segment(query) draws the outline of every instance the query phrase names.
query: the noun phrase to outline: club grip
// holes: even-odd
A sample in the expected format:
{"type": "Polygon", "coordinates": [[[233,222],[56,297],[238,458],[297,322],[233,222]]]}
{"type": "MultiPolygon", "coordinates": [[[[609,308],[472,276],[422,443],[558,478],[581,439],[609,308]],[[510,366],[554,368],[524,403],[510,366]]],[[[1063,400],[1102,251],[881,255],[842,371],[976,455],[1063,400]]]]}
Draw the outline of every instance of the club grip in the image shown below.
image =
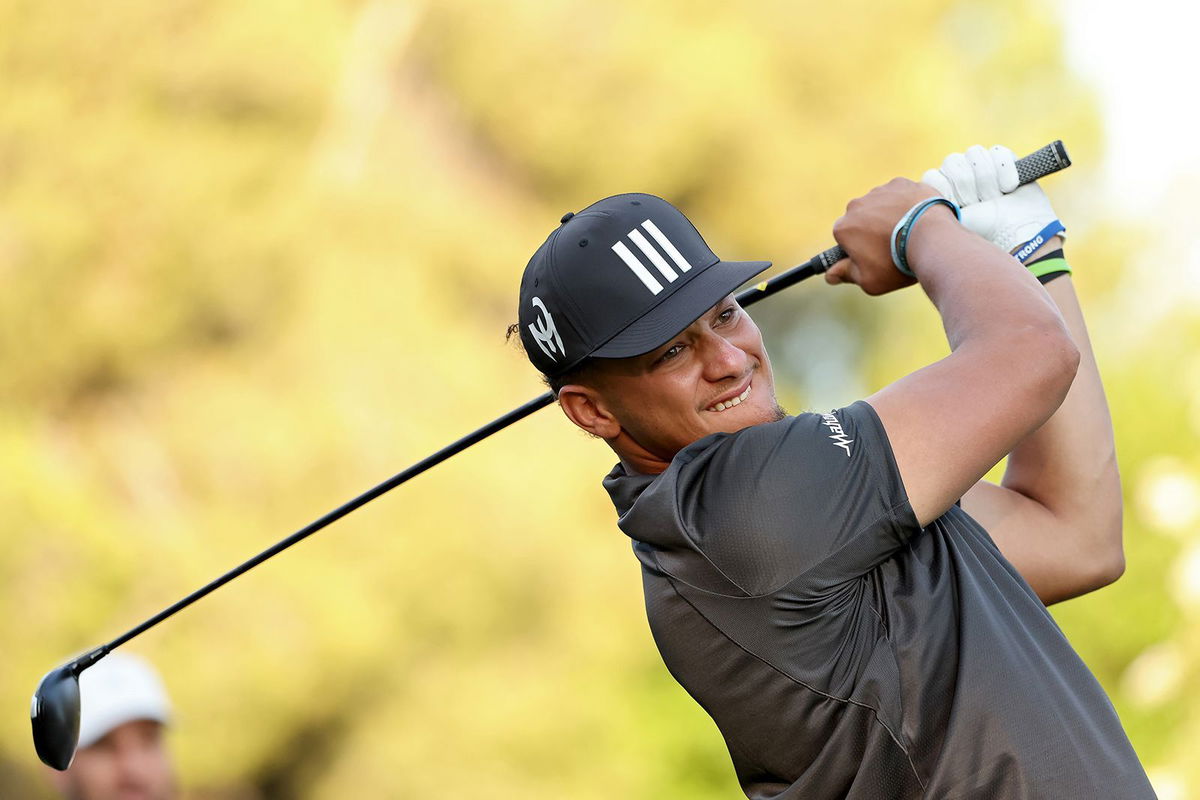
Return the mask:
{"type": "MultiPolygon", "coordinates": [[[[1043,177],[1069,167],[1072,163],[1062,140],[1055,140],[1036,151],[1016,160],[1016,167],[1020,184],[1023,185],[1034,182],[1043,177]]],[[[809,263],[817,273],[825,272],[836,262],[847,256],[840,246],[836,245],[814,257],[809,263]]]]}
{"type": "Polygon", "coordinates": [[[1036,151],[1017,160],[1016,165],[1019,181],[1023,185],[1034,182],[1045,176],[1061,170],[1071,165],[1071,161],[1064,144],[1061,140],[1056,140],[1036,151]]]}

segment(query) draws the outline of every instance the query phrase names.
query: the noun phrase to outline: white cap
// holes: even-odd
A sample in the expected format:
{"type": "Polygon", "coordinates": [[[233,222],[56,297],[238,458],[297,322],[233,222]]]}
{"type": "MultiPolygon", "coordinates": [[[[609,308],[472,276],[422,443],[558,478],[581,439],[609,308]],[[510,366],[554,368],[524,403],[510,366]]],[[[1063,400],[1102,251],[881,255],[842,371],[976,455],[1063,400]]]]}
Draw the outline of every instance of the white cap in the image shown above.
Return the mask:
{"type": "Polygon", "coordinates": [[[157,674],[147,662],[136,656],[116,650],[82,672],[79,677],[81,698],[79,748],[89,747],[115,728],[127,722],[144,719],[153,720],[164,724],[168,721],[170,709],[165,690],[157,674]]]}

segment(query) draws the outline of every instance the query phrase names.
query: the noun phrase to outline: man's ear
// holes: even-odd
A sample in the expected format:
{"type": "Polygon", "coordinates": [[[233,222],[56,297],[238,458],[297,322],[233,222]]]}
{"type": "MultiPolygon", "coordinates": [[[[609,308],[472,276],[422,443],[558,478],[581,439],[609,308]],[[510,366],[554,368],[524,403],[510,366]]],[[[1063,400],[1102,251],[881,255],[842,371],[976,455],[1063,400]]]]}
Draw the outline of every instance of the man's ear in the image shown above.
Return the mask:
{"type": "Polygon", "coordinates": [[[573,423],[589,434],[608,440],[615,438],[621,432],[621,427],[598,392],[593,388],[578,384],[567,384],[558,391],[558,402],[564,413],[573,423]]]}

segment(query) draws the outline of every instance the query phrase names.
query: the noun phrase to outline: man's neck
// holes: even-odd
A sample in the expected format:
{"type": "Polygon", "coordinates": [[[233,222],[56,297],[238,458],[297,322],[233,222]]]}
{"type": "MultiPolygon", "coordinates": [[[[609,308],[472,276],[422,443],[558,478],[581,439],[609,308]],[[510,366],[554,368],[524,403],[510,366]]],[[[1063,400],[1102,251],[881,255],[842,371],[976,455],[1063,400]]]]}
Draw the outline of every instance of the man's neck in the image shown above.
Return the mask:
{"type": "Polygon", "coordinates": [[[648,463],[622,456],[619,460],[627,474],[635,475],[633,474],[656,475],[662,473],[669,466],[669,462],[665,463],[658,461],[652,463],[648,463]]]}
{"type": "Polygon", "coordinates": [[[611,449],[615,452],[627,473],[636,474],[656,475],[665,471],[670,466],[671,458],[665,459],[647,449],[631,437],[626,431],[622,430],[618,436],[613,439],[606,440],[611,449]]]}

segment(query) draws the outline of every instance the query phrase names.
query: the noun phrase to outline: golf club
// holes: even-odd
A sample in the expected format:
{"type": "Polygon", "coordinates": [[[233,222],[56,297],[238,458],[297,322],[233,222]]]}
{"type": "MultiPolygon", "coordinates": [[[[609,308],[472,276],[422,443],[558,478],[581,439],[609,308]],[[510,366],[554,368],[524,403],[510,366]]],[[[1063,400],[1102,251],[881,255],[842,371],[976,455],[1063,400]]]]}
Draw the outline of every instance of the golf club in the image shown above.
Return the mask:
{"type": "MultiPolygon", "coordinates": [[[[65,770],[71,765],[78,742],[80,718],[79,675],[114,649],[144,632],[223,585],[323,528],[441,462],[554,402],[554,394],[548,391],[429,456],[328,513],[118,637],[52,670],[43,677],[32,698],[31,717],[34,743],[39,759],[56,770],[65,770]]],[[[792,268],[739,294],[737,300],[743,306],[748,306],[812,276],[825,272],[846,255],[838,245],[817,255],[805,263],[792,268]]],[[[1026,184],[1071,165],[1062,141],[1056,141],[1017,161],[1016,165],[1021,184],[1026,184]]]]}

